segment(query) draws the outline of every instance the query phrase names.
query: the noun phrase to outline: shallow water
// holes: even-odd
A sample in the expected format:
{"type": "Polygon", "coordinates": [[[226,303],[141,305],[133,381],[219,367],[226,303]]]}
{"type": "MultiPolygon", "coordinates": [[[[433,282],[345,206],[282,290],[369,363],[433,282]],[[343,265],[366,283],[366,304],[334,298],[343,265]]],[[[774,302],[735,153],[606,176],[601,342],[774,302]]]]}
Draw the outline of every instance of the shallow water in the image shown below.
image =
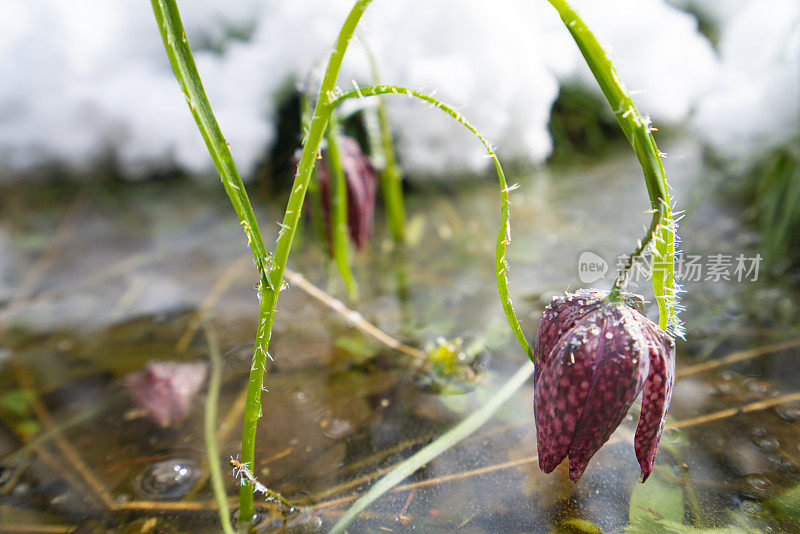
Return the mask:
{"type": "MultiPolygon", "coordinates": [[[[124,377],[150,360],[207,361],[209,352],[201,316],[219,340],[225,358],[217,434],[232,507],[238,492],[226,459],[238,454],[242,404],[257,309],[254,271],[237,222],[221,191],[177,180],[139,185],[59,185],[6,189],[0,200],[0,531],[213,532],[219,530],[203,441],[204,388],[183,421],[162,429],[137,409],[123,387],[124,377]]],[[[544,476],[537,467],[531,386],[527,384],[478,432],[413,475],[362,514],[350,531],[491,532],[571,532],[672,531],[694,527],[780,532],[800,531],[800,348],[796,289],[761,275],[758,281],[702,281],[686,283],[686,341],[678,344],[678,381],[653,477],[641,486],[632,445],[638,407],[593,460],[579,484],[571,484],[563,471],[544,476]]],[[[324,532],[382,474],[473,411],[525,361],[507,327],[494,289],[493,254],[498,203],[491,178],[456,188],[418,187],[408,198],[410,245],[404,253],[391,252],[384,227],[356,264],[361,300],[348,304],[370,322],[412,347],[459,337],[480,358],[475,371],[448,385],[420,369],[416,361],[367,337],[292,284],[281,296],[257,445],[254,475],[300,508],[286,518],[274,504],[262,502],[261,528],[324,532]]],[[[552,295],[578,287],[578,255],[589,250],[610,261],[631,249],[648,219],[646,196],[635,163],[626,152],[589,167],[554,169],[524,177],[512,198],[511,292],[524,330],[532,336],[542,307],[552,295]]],[[[740,208],[707,195],[698,153],[690,143],[675,142],[666,163],[681,205],[694,206],[681,229],[685,254],[755,254],[756,235],[740,222],[740,208]]],[[[309,230],[298,245],[290,266],[343,300],[343,285],[326,281],[323,255],[309,230]]],[[[274,241],[280,205],[261,205],[257,211],[267,240],[274,241]]]]}

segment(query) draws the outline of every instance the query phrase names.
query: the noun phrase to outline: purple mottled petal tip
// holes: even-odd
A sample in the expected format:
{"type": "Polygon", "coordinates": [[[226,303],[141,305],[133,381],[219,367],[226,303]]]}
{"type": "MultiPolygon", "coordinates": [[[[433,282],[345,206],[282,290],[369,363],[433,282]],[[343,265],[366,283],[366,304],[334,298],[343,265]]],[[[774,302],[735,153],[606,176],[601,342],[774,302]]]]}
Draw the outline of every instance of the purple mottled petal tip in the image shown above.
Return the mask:
{"type": "Polygon", "coordinates": [[[370,161],[368,156],[364,154],[356,140],[347,136],[341,136],[340,143],[342,164],[347,183],[348,207],[348,225],[350,237],[358,250],[362,249],[371,235],[374,218],[374,210],[377,188],[376,172],[370,161]]]}
{"type": "Polygon", "coordinates": [[[646,481],[652,470],[671,397],[674,382],[675,366],[675,344],[673,339],[652,324],[653,328],[645,329],[645,335],[649,343],[650,370],[643,393],[641,414],[635,435],[634,444],[635,452],[641,468],[641,482],[646,481]]]}
{"type": "Polygon", "coordinates": [[[534,399],[534,410],[537,433],[537,444],[540,468],[547,473],[551,472],[566,456],[572,443],[577,424],[585,405],[585,400],[591,385],[592,377],[597,364],[599,339],[591,340],[583,329],[575,328],[564,336],[554,348],[535,386],[534,399]]]}
{"type": "Polygon", "coordinates": [[[574,482],[580,478],[593,455],[605,444],[624,418],[633,402],[642,390],[648,371],[648,360],[640,361],[639,333],[631,327],[633,314],[638,313],[631,309],[609,308],[599,321],[600,331],[604,333],[601,339],[599,363],[593,377],[592,385],[585,401],[586,405],[578,424],[569,452],[570,464],[570,477],[574,482]],[[613,334],[606,338],[606,333],[613,334]]]}

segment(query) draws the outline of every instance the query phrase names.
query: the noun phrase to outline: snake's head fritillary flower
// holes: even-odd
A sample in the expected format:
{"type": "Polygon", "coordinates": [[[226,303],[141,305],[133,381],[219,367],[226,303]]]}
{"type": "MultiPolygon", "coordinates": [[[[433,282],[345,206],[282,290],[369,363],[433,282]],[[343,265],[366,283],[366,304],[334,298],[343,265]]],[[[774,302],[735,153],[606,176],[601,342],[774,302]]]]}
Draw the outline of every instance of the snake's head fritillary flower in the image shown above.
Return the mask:
{"type": "Polygon", "coordinates": [[[193,400],[205,381],[207,373],[207,364],[203,362],[193,363],[176,362],[152,360],[146,364],[143,370],[129,374],[125,380],[125,386],[135,403],[141,408],[146,411],[149,417],[162,427],[166,427],[180,420],[187,414],[193,400]]]}
{"type": "Polygon", "coordinates": [[[602,304],[608,292],[592,289],[579,289],[575,293],[562,296],[554,297],[550,303],[544,309],[537,333],[536,344],[534,348],[534,361],[535,367],[534,384],[537,381],[544,364],[554,347],[562,336],[574,326],[576,322],[602,304]]]}
{"type": "MultiPolygon", "coordinates": [[[[363,249],[372,231],[377,188],[377,174],[368,157],[354,138],[342,135],[338,139],[341,165],[344,172],[347,188],[348,218],[348,228],[350,237],[358,251],[363,249]]],[[[331,204],[330,189],[330,172],[327,161],[324,156],[318,167],[318,177],[321,190],[323,211],[326,222],[329,228],[330,208],[331,204]]],[[[330,229],[328,235],[330,241],[330,229]]]]}
{"type": "Polygon", "coordinates": [[[641,416],[635,436],[634,446],[644,482],[652,470],[674,383],[675,344],[673,339],[626,301],[610,301],[607,292],[596,290],[581,290],[555,299],[545,309],[537,334],[534,404],[540,469],[549,474],[568,456],[570,478],[575,482],[581,477],[591,458],[609,438],[622,421],[637,396],[643,391],[641,416]]]}

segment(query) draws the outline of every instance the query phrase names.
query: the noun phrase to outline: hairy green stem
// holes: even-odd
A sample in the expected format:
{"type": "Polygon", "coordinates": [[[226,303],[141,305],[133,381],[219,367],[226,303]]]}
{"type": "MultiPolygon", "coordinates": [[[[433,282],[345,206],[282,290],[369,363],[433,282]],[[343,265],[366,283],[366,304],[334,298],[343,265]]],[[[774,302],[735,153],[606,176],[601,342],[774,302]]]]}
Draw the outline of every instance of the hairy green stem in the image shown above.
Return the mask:
{"type": "MultiPolygon", "coordinates": [[[[79,412],[56,425],[38,434],[33,439],[14,451],[0,455],[0,465],[5,465],[23,457],[37,448],[47,443],[56,436],[77,425],[92,418],[105,411],[116,407],[120,400],[124,398],[122,395],[115,395],[108,399],[103,403],[96,403],[79,412]]],[[[7,486],[3,489],[12,489],[7,486]]]]}
{"type": "MultiPolygon", "coordinates": [[[[322,247],[327,247],[327,232],[325,226],[320,186],[316,176],[318,171],[314,168],[306,191],[308,208],[306,208],[311,214],[312,225],[317,238],[322,247]]],[[[301,99],[301,123],[303,125],[303,132],[307,131],[306,125],[310,124],[311,117],[313,112],[311,100],[307,93],[303,93],[301,99]]]]}
{"type": "MultiPolygon", "coordinates": [[[[263,288],[263,292],[256,345],[247,391],[242,440],[241,462],[253,468],[255,457],[255,437],[258,420],[261,416],[261,395],[268,348],[274,322],[278,299],[289,254],[300,217],[306,192],[323,136],[333,109],[329,102],[334,99],[335,85],[347,47],[364,12],[372,0],[358,0],[344,22],[333,48],[317,98],[290,195],[276,246],[274,258],[274,268],[268,273],[269,287],[263,288]]],[[[240,488],[240,511],[241,525],[253,515],[253,484],[247,483],[240,488]]]]}
{"type": "MultiPolygon", "coordinates": [[[[260,313],[252,365],[248,385],[243,427],[241,460],[244,465],[254,466],[255,438],[257,423],[261,415],[261,394],[270,338],[283,276],[312,170],[332,108],[329,103],[333,100],[336,80],[350,40],[364,11],[372,0],[358,0],[349,14],[340,32],[331,54],[312,117],[298,168],[279,235],[274,260],[268,256],[255,216],[225,140],[221,133],[204,90],[187,41],[175,0],[150,0],[168,57],[193,115],[245,232],[261,277],[260,313]]],[[[239,529],[247,531],[254,511],[252,483],[245,483],[240,490],[239,529]]]]}
{"type": "Polygon", "coordinates": [[[348,295],[351,300],[357,300],[357,286],[349,264],[348,241],[348,204],[346,179],[342,164],[338,141],[339,129],[336,114],[331,113],[326,137],[327,141],[327,162],[329,171],[330,213],[329,221],[331,234],[330,239],[331,250],[335,264],[347,287],[348,295]]]}
{"type": "Polygon", "coordinates": [[[517,185],[508,186],[504,172],[491,144],[459,112],[430,95],[422,92],[399,86],[382,85],[358,88],[341,94],[331,105],[335,106],[347,99],[358,98],[389,94],[400,94],[419,99],[428,103],[441,110],[461,124],[476,136],[484,146],[494,163],[501,191],[501,208],[499,228],[495,252],[495,272],[499,295],[504,312],[511,328],[520,345],[533,362],[532,351],[525,338],[513,308],[508,289],[506,250],[511,240],[510,219],[510,201],[509,194],[517,185]]]}
{"type": "Polygon", "coordinates": [[[662,221],[664,217],[664,212],[665,208],[662,204],[654,213],[650,224],[643,239],[639,242],[637,247],[631,255],[627,258],[625,263],[618,272],[609,295],[609,300],[613,302],[620,301],[631,269],[635,263],[646,251],[656,238],[662,221]]]}
{"type": "Polygon", "coordinates": [[[210,374],[205,413],[204,430],[204,436],[211,483],[215,499],[218,504],[220,523],[225,534],[233,534],[234,530],[230,522],[230,514],[220,462],[219,450],[215,434],[217,427],[217,410],[222,373],[222,360],[217,339],[210,327],[203,322],[210,358],[210,374]]]}
{"type": "Polygon", "coordinates": [[[649,119],[640,115],[627,89],[622,82],[610,60],[596,38],[576,12],[571,8],[566,0],[548,0],[560,16],[576,43],[608,102],[622,130],[632,147],[642,169],[653,212],[653,219],[642,242],[645,246],[638,247],[618,277],[612,292],[620,292],[628,270],[647,245],[652,241],[654,257],[652,283],[659,309],[659,325],[666,330],[669,326],[674,334],[681,335],[682,331],[677,316],[677,291],[674,278],[675,228],[665,174],[660,153],[653,137],[649,119]]]}
{"type": "Polygon", "coordinates": [[[381,187],[387,212],[387,217],[391,233],[396,243],[403,243],[405,238],[405,215],[402,179],[402,172],[396,160],[393,145],[393,140],[384,98],[379,98],[377,109],[378,120],[380,128],[385,165],[380,173],[381,187]]]}
{"type": "MultiPolygon", "coordinates": [[[[151,4],[168,58],[221,179],[224,187],[239,218],[259,271],[261,290],[259,324],[255,347],[251,376],[248,385],[248,399],[245,417],[246,423],[252,427],[243,433],[242,460],[252,465],[254,453],[255,422],[260,414],[260,395],[269,338],[264,327],[268,323],[271,328],[270,317],[274,311],[269,297],[280,291],[280,277],[276,285],[270,275],[276,266],[267,252],[251,205],[229,149],[216,120],[205,92],[188,43],[175,0],[151,0],[151,4]],[[251,392],[256,386],[259,398],[254,401],[251,392]]],[[[242,486],[240,513],[240,529],[247,530],[253,513],[253,502],[252,487],[242,486]]]]}
{"type": "Polygon", "coordinates": [[[274,266],[263,241],[255,215],[225,139],[221,132],[204,89],[189,46],[175,0],[150,0],[168,58],[219,175],[223,186],[240,220],[262,280],[268,284],[271,282],[267,275],[274,266]]]}

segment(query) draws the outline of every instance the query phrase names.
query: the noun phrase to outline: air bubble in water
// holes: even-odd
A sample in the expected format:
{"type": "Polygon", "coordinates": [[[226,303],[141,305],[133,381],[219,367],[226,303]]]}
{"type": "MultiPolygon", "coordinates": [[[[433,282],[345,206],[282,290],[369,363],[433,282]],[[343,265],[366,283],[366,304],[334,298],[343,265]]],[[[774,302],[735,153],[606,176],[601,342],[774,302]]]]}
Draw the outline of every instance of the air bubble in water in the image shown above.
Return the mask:
{"type": "Polygon", "coordinates": [[[133,486],[138,497],[153,500],[178,500],[186,494],[200,475],[201,471],[194,460],[183,458],[176,458],[152,463],[135,477],[133,481],[133,486]]]}
{"type": "Polygon", "coordinates": [[[780,406],[775,409],[776,413],[779,417],[785,421],[793,423],[800,421],[800,407],[792,406],[780,406]]]}

